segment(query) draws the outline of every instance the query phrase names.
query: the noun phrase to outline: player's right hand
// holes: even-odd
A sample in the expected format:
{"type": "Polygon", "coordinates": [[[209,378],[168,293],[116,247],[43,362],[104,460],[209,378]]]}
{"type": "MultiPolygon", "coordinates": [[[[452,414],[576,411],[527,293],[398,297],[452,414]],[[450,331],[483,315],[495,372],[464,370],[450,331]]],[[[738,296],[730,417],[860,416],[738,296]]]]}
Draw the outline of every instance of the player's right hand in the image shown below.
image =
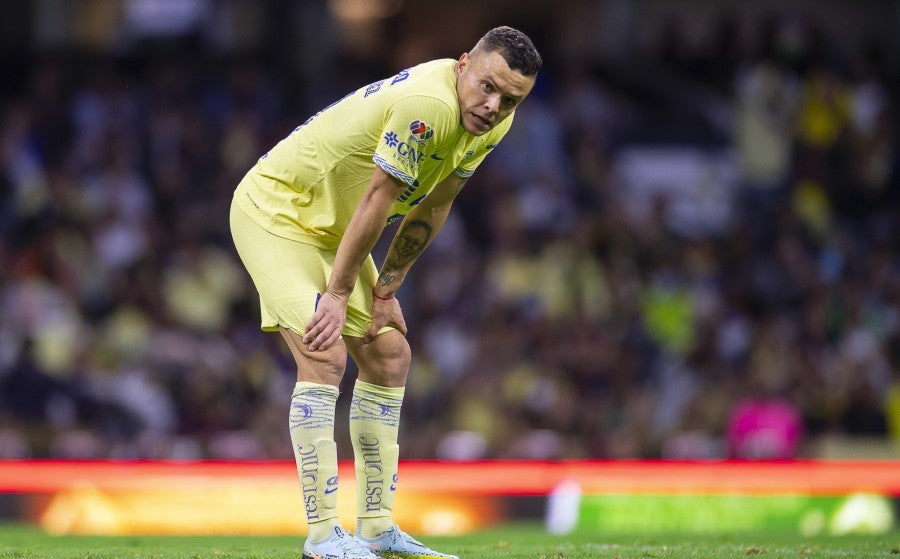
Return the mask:
{"type": "Polygon", "coordinates": [[[323,351],[328,349],[336,343],[340,336],[346,321],[347,305],[347,298],[327,291],[321,295],[313,316],[306,325],[303,343],[307,345],[310,351],[323,351]]]}

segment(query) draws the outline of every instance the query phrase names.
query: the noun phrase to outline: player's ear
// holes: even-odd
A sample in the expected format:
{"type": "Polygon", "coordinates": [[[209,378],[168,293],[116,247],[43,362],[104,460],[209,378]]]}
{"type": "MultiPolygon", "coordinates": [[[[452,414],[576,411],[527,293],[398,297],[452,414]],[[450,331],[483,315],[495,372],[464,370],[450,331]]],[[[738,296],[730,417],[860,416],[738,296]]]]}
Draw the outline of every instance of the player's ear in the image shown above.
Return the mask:
{"type": "Polygon", "coordinates": [[[467,67],[469,63],[469,54],[465,51],[460,57],[455,68],[455,75],[458,77],[462,75],[467,67]]]}

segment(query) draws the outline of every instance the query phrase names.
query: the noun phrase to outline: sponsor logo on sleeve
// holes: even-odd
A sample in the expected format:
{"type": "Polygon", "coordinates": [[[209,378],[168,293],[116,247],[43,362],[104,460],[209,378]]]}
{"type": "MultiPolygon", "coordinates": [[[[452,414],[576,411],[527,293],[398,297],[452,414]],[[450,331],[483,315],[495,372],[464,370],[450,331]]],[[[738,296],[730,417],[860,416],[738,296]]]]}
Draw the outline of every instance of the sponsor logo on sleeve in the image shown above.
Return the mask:
{"type": "Polygon", "coordinates": [[[417,119],[412,121],[409,126],[412,141],[420,142],[427,141],[433,137],[433,128],[423,121],[417,119]]]}
{"type": "MultiPolygon", "coordinates": [[[[425,157],[426,157],[422,147],[418,146],[416,142],[411,139],[410,142],[400,141],[397,133],[390,131],[384,134],[383,138],[385,143],[392,151],[393,158],[398,161],[406,165],[418,166],[425,157]]],[[[430,129],[425,133],[430,134],[430,129]]]]}

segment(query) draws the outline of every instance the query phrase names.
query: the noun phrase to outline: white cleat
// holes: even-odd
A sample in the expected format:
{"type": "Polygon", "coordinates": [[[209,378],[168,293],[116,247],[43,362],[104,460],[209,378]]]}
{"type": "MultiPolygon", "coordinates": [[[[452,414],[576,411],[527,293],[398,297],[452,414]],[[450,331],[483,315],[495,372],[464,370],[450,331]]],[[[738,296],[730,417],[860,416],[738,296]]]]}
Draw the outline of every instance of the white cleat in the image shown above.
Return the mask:
{"type": "Polygon", "coordinates": [[[302,559],[379,559],[378,557],[340,526],[335,526],[331,534],[324,540],[317,542],[311,542],[308,538],[303,545],[302,559]]]}
{"type": "Polygon", "coordinates": [[[441,553],[429,548],[401,530],[398,526],[394,525],[378,537],[371,539],[355,536],[362,544],[382,559],[459,559],[455,556],[441,553]]]}

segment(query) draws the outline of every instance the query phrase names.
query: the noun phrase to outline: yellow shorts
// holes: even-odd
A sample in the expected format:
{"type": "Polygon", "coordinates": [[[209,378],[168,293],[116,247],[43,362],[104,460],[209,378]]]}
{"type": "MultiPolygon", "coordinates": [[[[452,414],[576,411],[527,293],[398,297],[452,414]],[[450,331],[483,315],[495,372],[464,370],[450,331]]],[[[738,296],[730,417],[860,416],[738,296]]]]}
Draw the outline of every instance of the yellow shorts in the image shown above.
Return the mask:
{"type": "MultiPolygon", "coordinates": [[[[261,328],[266,331],[276,331],[280,325],[302,335],[308,321],[314,313],[318,298],[325,289],[333,266],[335,252],[324,250],[308,244],[273,235],[248,216],[244,210],[232,204],[230,214],[230,225],[233,240],[239,256],[250,275],[259,294],[261,315],[261,328]]],[[[341,334],[362,338],[371,325],[372,289],[377,279],[378,272],[371,254],[363,263],[354,289],[348,301],[347,321],[341,334]]],[[[393,328],[385,327],[379,333],[393,328]]]]}

